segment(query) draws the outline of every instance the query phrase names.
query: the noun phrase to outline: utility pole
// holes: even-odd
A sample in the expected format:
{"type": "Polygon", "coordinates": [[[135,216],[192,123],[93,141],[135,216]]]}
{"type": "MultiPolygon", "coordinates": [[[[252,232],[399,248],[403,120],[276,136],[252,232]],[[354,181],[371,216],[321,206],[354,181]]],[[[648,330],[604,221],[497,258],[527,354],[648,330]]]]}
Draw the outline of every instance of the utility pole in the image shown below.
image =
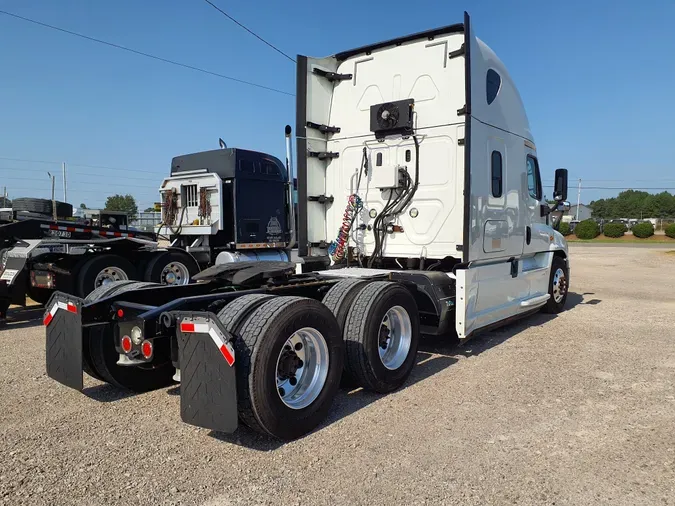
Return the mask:
{"type": "Polygon", "coordinates": [[[579,221],[579,209],[580,205],[581,185],[581,178],[579,178],[578,183],[578,197],[576,213],[576,221],[579,221]]]}
{"type": "Polygon", "coordinates": [[[67,203],[67,192],[66,171],[66,163],[64,162],[62,163],[63,183],[63,201],[67,203]]]}
{"type": "Polygon", "coordinates": [[[5,186],[3,190],[3,203],[2,207],[7,207],[7,187],[5,186]]]}
{"type": "Polygon", "coordinates": [[[57,212],[55,200],[55,176],[52,176],[48,171],[48,176],[50,177],[51,181],[51,196],[53,212],[53,219],[55,223],[57,220],[57,212]]]}

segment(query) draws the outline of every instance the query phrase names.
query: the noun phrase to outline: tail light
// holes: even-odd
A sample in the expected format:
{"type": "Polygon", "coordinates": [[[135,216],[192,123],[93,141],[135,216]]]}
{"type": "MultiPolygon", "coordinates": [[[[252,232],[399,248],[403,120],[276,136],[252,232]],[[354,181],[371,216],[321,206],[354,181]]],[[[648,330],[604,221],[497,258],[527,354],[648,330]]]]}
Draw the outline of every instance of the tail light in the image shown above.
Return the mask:
{"type": "Polygon", "coordinates": [[[153,346],[151,341],[143,341],[141,345],[141,352],[145,359],[149,359],[152,357],[153,351],[153,346]]]}
{"type": "Polygon", "coordinates": [[[132,341],[130,337],[126,335],[122,337],[121,342],[121,346],[123,350],[125,353],[129,353],[132,349],[132,341]]]}

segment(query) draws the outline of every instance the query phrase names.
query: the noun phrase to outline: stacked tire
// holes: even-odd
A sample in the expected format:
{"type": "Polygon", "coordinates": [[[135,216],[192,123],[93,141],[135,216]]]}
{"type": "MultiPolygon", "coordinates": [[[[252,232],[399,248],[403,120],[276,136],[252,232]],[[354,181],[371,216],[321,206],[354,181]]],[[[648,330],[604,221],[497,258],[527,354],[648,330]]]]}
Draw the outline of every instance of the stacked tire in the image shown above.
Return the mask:
{"type": "MultiPolygon", "coordinates": [[[[12,208],[16,211],[24,211],[52,217],[54,208],[52,201],[47,199],[25,198],[17,198],[12,201],[12,208]]],[[[56,214],[58,218],[67,218],[72,217],[73,209],[72,205],[64,202],[56,201],[56,214]]]]}

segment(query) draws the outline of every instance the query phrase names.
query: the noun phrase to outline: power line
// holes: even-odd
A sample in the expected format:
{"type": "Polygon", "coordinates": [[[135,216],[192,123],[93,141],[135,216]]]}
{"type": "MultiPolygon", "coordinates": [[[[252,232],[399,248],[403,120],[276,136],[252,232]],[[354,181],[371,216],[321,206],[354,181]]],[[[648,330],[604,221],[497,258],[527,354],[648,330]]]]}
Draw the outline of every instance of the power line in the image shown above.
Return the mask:
{"type": "MultiPolygon", "coordinates": [[[[587,190],[638,190],[642,191],[653,190],[651,191],[658,190],[666,191],[675,190],[675,187],[614,187],[592,186],[582,186],[582,189],[587,190]]],[[[546,188],[554,188],[554,185],[545,185],[546,188]]]]}
{"type": "Polygon", "coordinates": [[[294,94],[274,88],[248,81],[243,80],[190,65],[161,57],[123,46],[92,37],[62,28],[35,20],[2,10],[0,10],[0,14],[4,14],[19,19],[41,26],[105,45],[167,63],[218,77],[243,84],[290,96],[294,96],[294,94]]]}
{"type": "MultiPolygon", "coordinates": [[[[653,182],[675,182],[675,179],[666,179],[662,178],[650,179],[588,179],[581,177],[582,181],[589,182],[599,182],[603,183],[612,182],[653,182]]],[[[570,181],[571,179],[577,180],[580,178],[576,177],[569,176],[570,181]]],[[[545,179],[544,182],[550,182],[555,181],[552,179],[545,179]]]]}
{"type": "MultiPolygon", "coordinates": [[[[104,181],[96,181],[98,182],[76,180],[77,185],[85,185],[104,186],[107,188],[121,186],[127,186],[124,181],[116,182],[104,181]]],[[[6,180],[41,181],[41,179],[36,178],[14,177],[2,177],[3,181],[6,180]]],[[[159,181],[156,185],[146,184],[134,184],[134,188],[154,188],[159,192],[159,181]]],[[[78,186],[72,187],[69,182],[68,188],[69,190],[78,191],[78,186]]]]}
{"type": "MultiPolygon", "coordinates": [[[[114,191],[110,193],[104,193],[102,194],[100,190],[88,189],[73,189],[73,192],[82,193],[94,193],[102,196],[106,196],[122,194],[132,194],[128,191],[114,191]]],[[[30,192],[39,191],[50,192],[52,188],[46,188],[32,187],[28,188],[24,187],[19,187],[7,186],[8,193],[11,191],[32,191],[30,192]]],[[[134,191],[133,193],[144,195],[155,194],[159,195],[159,191],[154,191],[147,189],[149,190],[134,191]]],[[[71,189],[69,186],[69,192],[71,189]]]]}
{"type": "MultiPolygon", "coordinates": [[[[92,165],[72,163],[66,162],[68,166],[91,168],[110,170],[124,171],[131,172],[137,172],[155,174],[160,174],[156,171],[153,171],[137,169],[132,169],[115,167],[92,165]]],[[[56,164],[60,165],[63,161],[53,161],[37,160],[18,158],[0,157],[0,160],[16,161],[30,163],[56,164]]],[[[29,170],[27,169],[17,169],[20,170],[29,170]]],[[[39,169],[30,169],[33,170],[41,170],[39,169]]]]}
{"type": "MultiPolygon", "coordinates": [[[[23,171],[46,173],[45,169],[29,168],[7,167],[0,167],[0,171],[6,170],[13,171],[18,171],[25,172],[23,171]]],[[[158,174],[157,178],[137,178],[124,176],[124,181],[154,181],[159,183],[163,176],[158,174]]],[[[68,175],[88,176],[102,178],[100,177],[105,177],[100,174],[72,171],[68,171],[68,175]]],[[[36,178],[20,178],[23,179],[29,179],[33,180],[36,178]]],[[[9,177],[5,179],[13,179],[9,177]]],[[[98,184],[102,184],[99,180],[98,184]]],[[[107,182],[104,184],[108,184],[107,182]]]]}
{"type": "Polygon", "coordinates": [[[272,44],[261,37],[228,14],[216,5],[209,0],[205,0],[205,2],[212,6],[215,9],[239,26],[276,51],[294,63],[296,63],[296,60],[272,44]]]}

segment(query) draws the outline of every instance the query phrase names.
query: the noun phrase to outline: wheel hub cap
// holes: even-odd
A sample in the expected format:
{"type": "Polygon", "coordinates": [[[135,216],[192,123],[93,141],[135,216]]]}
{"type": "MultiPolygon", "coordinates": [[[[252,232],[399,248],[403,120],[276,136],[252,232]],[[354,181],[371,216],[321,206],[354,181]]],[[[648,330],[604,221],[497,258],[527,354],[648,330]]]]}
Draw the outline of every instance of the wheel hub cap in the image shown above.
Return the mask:
{"type": "Polygon", "coordinates": [[[117,267],[106,267],[98,273],[95,279],[95,287],[106,285],[116,281],[127,280],[129,279],[125,271],[117,267]]]}
{"type": "Polygon", "coordinates": [[[379,333],[378,346],[379,357],[385,367],[390,370],[396,370],[404,363],[409,354],[412,341],[412,324],[408,313],[402,306],[394,306],[388,310],[381,322],[379,333]]]}
{"type": "Polygon", "coordinates": [[[287,339],[278,356],[276,364],[276,383],[277,391],[283,403],[291,409],[303,409],[316,400],[323,388],[327,377],[329,362],[328,346],[322,334],[314,328],[304,328],[297,331],[287,339]]]}
{"type": "Polygon", "coordinates": [[[564,271],[559,267],[554,274],[553,283],[553,297],[556,303],[560,303],[563,299],[565,295],[567,288],[567,283],[564,271]]]}
{"type": "Polygon", "coordinates": [[[167,285],[183,285],[188,284],[190,277],[188,268],[182,262],[171,262],[164,267],[160,275],[161,283],[167,285]]]}

